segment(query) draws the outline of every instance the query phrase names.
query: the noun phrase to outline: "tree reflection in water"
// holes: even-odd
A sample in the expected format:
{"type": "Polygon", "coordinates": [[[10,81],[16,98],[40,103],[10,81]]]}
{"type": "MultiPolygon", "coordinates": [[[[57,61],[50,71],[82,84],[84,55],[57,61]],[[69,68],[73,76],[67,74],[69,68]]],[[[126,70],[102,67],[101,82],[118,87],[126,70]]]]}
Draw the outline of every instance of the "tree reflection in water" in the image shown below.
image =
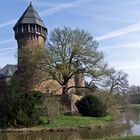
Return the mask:
{"type": "Polygon", "coordinates": [[[84,129],[79,131],[60,132],[24,132],[20,133],[16,132],[6,133],[8,132],[1,132],[0,135],[0,140],[77,140],[88,139],[92,139],[104,137],[113,136],[121,136],[136,135],[140,134],[140,110],[127,110],[123,115],[123,121],[128,122],[130,122],[133,126],[130,128],[126,130],[122,129],[118,128],[120,129],[107,128],[109,129],[99,129],[95,131],[87,129],[85,131],[84,129]]]}

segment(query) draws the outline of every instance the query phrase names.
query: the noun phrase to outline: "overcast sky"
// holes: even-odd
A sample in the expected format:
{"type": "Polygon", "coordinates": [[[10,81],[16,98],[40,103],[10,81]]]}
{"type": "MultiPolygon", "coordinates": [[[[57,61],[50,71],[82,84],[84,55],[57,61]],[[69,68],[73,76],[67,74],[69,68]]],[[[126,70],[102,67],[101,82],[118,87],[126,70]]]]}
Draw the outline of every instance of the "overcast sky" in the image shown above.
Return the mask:
{"type": "Polygon", "coordinates": [[[67,26],[73,28],[78,28],[83,29],[91,33],[95,39],[99,42],[99,49],[105,52],[105,60],[110,66],[118,70],[122,70],[129,74],[129,77],[128,77],[130,84],[140,85],[140,23],[140,0],[29,0],[11,0],[7,1],[5,0],[1,0],[0,9],[0,68],[7,64],[17,64],[16,58],[17,48],[17,44],[14,38],[13,26],[28,6],[31,1],[43,20],[47,27],[50,33],[55,27],[62,27],[67,26]]]}

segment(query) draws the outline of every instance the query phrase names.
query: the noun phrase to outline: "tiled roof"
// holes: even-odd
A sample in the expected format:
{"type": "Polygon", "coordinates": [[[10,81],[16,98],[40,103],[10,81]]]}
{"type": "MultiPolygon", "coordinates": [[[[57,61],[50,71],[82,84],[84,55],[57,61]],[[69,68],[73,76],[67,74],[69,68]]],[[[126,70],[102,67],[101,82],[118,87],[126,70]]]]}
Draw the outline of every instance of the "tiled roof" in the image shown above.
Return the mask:
{"type": "Polygon", "coordinates": [[[0,78],[5,77],[10,77],[14,75],[14,74],[17,70],[17,65],[6,65],[4,68],[0,69],[0,78]]]}

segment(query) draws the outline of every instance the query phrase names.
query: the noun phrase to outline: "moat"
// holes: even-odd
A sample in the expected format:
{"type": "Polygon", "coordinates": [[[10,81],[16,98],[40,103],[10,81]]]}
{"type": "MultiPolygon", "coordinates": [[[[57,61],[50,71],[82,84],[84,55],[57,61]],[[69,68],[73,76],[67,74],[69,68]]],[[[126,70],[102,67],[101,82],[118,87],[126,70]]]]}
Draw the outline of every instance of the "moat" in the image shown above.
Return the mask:
{"type": "Polygon", "coordinates": [[[9,133],[5,132],[1,132],[0,135],[0,140],[69,140],[86,139],[94,139],[103,137],[116,136],[128,136],[139,135],[140,133],[140,110],[130,110],[125,112],[124,111],[123,116],[124,116],[123,121],[131,124],[131,127],[126,129],[106,129],[90,130],[71,131],[69,132],[20,132],[22,133],[14,132],[9,133]]]}

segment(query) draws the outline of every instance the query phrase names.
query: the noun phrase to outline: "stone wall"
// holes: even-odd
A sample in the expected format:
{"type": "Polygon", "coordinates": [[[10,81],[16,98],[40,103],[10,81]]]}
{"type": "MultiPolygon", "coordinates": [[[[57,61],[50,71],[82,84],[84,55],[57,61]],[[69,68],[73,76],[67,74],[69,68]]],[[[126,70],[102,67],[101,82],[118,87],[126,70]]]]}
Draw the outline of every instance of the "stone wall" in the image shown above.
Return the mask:
{"type": "MultiPolygon", "coordinates": [[[[60,84],[55,80],[47,80],[45,81],[44,81],[41,83],[37,85],[36,84],[35,90],[36,90],[46,93],[61,94],[62,94],[62,88],[60,84]]],[[[74,79],[71,79],[68,84],[68,87],[75,86],[75,82],[74,79]]],[[[76,90],[73,88],[69,90],[69,92],[73,92],[76,90]]]]}

